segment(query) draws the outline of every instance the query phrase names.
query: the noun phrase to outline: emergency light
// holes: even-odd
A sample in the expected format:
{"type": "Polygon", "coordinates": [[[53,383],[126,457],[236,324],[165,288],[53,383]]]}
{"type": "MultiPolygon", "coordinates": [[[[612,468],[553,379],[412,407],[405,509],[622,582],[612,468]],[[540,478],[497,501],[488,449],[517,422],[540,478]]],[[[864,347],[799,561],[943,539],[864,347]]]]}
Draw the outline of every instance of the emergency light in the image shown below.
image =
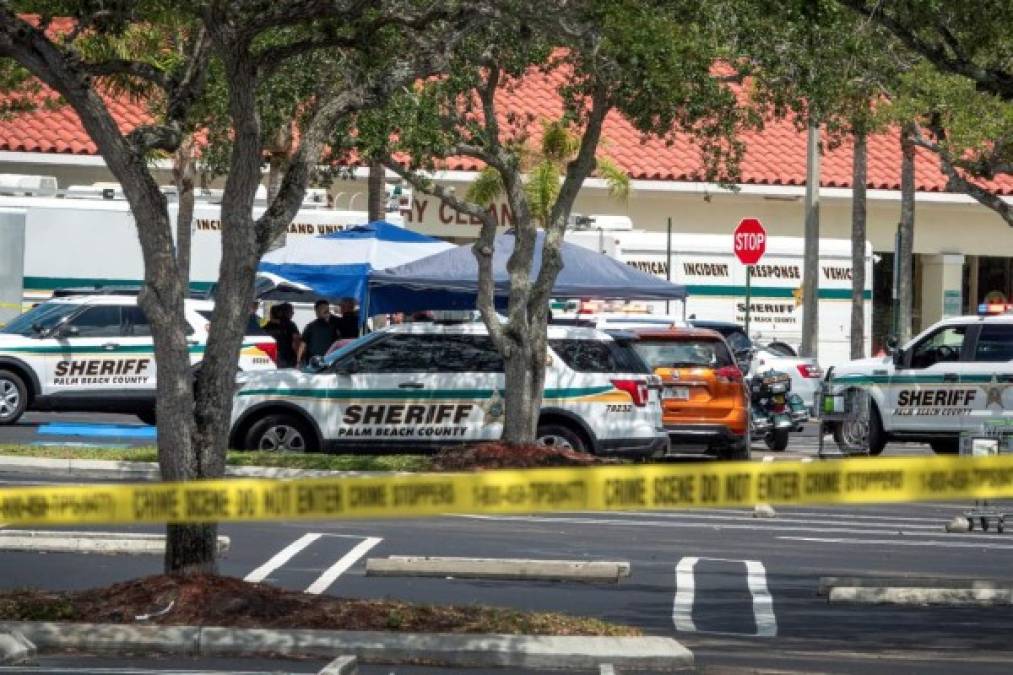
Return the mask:
{"type": "Polygon", "coordinates": [[[983,303],[978,306],[978,315],[982,316],[987,315],[996,315],[1010,313],[1013,309],[1013,304],[1007,303],[983,303]]]}

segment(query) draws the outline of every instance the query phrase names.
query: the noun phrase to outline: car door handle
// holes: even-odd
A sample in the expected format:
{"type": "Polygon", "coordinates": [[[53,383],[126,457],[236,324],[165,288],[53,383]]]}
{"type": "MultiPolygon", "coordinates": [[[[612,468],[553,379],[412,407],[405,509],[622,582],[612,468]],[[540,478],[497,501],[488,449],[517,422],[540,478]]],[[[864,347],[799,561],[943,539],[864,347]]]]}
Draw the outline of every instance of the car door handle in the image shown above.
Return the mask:
{"type": "Polygon", "coordinates": [[[945,373],[943,376],[943,382],[959,382],[959,375],[955,373],[945,373]]]}
{"type": "Polygon", "coordinates": [[[105,343],[101,346],[104,350],[111,351],[118,349],[120,345],[117,343],[105,343]]]}
{"type": "Polygon", "coordinates": [[[399,388],[406,389],[422,389],[425,385],[421,383],[417,382],[404,382],[399,384],[399,388]]]}

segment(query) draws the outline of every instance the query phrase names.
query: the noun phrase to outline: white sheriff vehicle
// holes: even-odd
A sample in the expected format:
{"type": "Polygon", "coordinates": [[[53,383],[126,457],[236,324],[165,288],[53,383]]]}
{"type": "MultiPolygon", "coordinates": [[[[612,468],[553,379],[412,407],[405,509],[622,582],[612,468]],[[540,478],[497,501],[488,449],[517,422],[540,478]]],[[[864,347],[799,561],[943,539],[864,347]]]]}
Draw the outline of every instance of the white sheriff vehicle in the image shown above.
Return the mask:
{"type": "MultiPolygon", "coordinates": [[[[101,411],[136,413],[144,422],[153,423],[156,392],[156,371],[151,327],[137,303],[136,295],[99,294],[57,297],[38,305],[0,328],[0,425],[14,424],[26,410],[101,411]]],[[[239,366],[241,370],[276,369],[277,343],[251,319],[243,344],[239,366]]],[[[199,364],[205,349],[214,302],[186,299],[184,310],[188,325],[188,341],[192,364],[199,364]]]]}
{"type": "Polygon", "coordinates": [[[887,442],[892,439],[927,442],[938,453],[957,453],[961,432],[980,432],[986,422],[1013,423],[1013,315],[1007,313],[1009,306],[982,305],[979,316],[952,317],[936,323],[889,356],[858,360],[830,370],[827,376],[834,394],[858,387],[870,392],[872,403],[866,430],[864,421],[839,425],[835,432],[838,443],[845,447],[853,447],[866,437],[871,455],[879,454],[887,442]]]}
{"type": "MultiPolygon", "coordinates": [[[[419,323],[393,326],[367,335],[336,351],[307,369],[241,374],[235,399],[230,447],[276,451],[367,451],[379,448],[433,449],[453,444],[499,439],[504,419],[504,366],[483,324],[442,325],[419,323]]],[[[667,452],[669,442],[662,426],[659,398],[660,382],[629,344],[633,336],[611,335],[593,329],[548,327],[549,352],[544,396],[537,432],[539,443],[593,452],[659,455],[667,452]]]]}

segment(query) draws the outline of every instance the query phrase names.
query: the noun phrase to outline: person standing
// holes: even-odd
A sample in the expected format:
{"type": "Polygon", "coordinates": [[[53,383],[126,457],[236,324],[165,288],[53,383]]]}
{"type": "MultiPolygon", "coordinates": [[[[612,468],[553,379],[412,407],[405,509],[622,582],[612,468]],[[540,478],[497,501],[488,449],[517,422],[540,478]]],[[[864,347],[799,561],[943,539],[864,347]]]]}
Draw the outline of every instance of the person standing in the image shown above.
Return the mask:
{"type": "Polygon", "coordinates": [[[354,339],[359,337],[361,332],[360,317],[354,298],[346,297],[340,300],[339,307],[341,311],[341,316],[339,320],[339,328],[342,339],[354,339]]]}
{"type": "Polygon", "coordinates": [[[307,324],[302,333],[302,344],[299,349],[298,360],[300,364],[308,363],[313,356],[324,356],[332,344],[341,337],[339,319],[331,313],[328,301],[321,299],[314,304],[314,309],[317,318],[307,324]]]}
{"type": "Polygon", "coordinates": [[[292,320],[294,309],[290,303],[283,303],[271,306],[269,321],[264,325],[264,330],[275,339],[278,345],[277,368],[295,368],[297,364],[297,358],[302,342],[298,328],[292,320]]]}

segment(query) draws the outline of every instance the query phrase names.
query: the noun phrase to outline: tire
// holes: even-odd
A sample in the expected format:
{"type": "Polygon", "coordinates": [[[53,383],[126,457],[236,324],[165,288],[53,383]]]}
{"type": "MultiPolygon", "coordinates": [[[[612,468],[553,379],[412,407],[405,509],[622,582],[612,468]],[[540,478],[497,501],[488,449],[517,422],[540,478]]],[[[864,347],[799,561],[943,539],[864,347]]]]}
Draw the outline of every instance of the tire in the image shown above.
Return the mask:
{"type": "Polygon", "coordinates": [[[767,446],[771,451],[782,452],[788,447],[790,429],[775,429],[766,435],[764,439],[767,446]]]}
{"type": "Polygon", "coordinates": [[[750,453],[752,440],[751,431],[747,423],[746,434],[737,440],[718,448],[716,453],[708,453],[715,454],[718,459],[728,461],[747,461],[751,459],[750,453]]]}
{"type": "Polygon", "coordinates": [[[945,439],[939,439],[930,441],[929,445],[936,454],[957,454],[959,451],[959,439],[953,438],[947,438],[945,439]]]}
{"type": "Polygon", "coordinates": [[[866,449],[864,446],[867,442],[869,456],[879,456],[883,451],[889,439],[883,428],[881,417],[874,402],[870,398],[868,402],[869,408],[868,423],[866,428],[864,422],[856,422],[846,430],[844,422],[835,424],[833,433],[834,439],[841,451],[849,454],[859,450],[866,449]],[[859,442],[859,436],[863,437],[865,441],[859,442]]]}
{"type": "Polygon", "coordinates": [[[26,410],[28,402],[28,390],[23,380],[16,373],[6,370],[0,370],[0,426],[15,424],[26,410]]]}
{"type": "Polygon", "coordinates": [[[152,426],[157,426],[157,421],[156,412],[154,408],[136,412],[136,415],[142,423],[152,426]]]}
{"type": "Polygon", "coordinates": [[[548,447],[563,449],[567,449],[579,452],[588,452],[586,444],[581,436],[569,427],[559,424],[546,424],[538,426],[536,433],[536,443],[548,447]]]}
{"type": "Polygon", "coordinates": [[[268,415],[254,423],[250,428],[245,437],[245,449],[255,451],[303,453],[314,452],[318,450],[316,439],[309,425],[303,420],[292,414],[281,413],[268,415]]]}

